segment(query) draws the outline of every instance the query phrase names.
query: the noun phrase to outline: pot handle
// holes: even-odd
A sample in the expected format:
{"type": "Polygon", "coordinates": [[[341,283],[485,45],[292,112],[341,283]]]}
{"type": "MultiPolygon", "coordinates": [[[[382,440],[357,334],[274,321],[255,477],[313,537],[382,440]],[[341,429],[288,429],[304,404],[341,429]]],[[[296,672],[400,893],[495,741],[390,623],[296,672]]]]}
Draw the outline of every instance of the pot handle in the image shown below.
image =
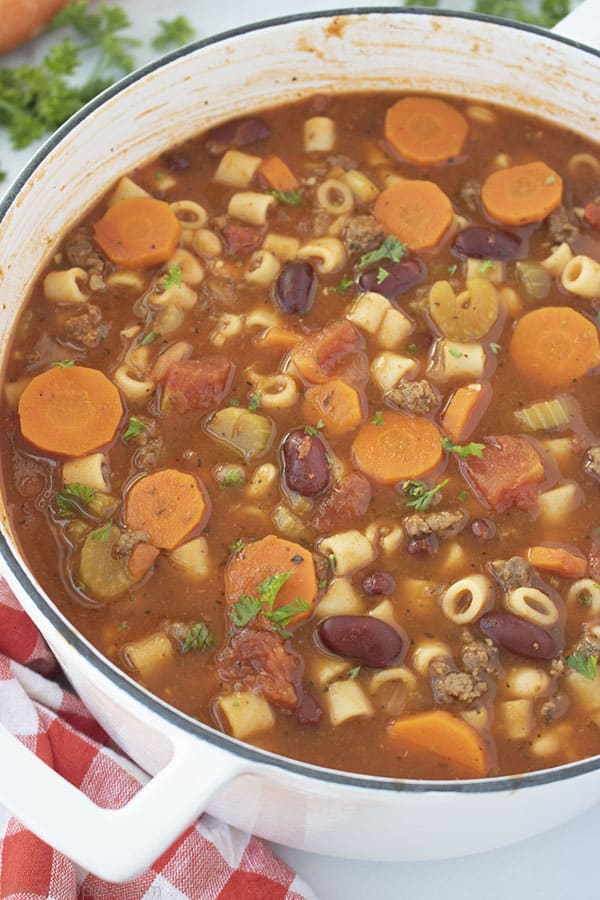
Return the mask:
{"type": "Polygon", "coordinates": [[[600,49],[600,16],[598,12],[598,0],[584,0],[572,12],[554,27],[553,33],[576,41],[596,49],[600,49]]]}
{"type": "Polygon", "coordinates": [[[119,882],[133,878],[154,862],[170,845],[205,809],[212,795],[242,772],[242,762],[226,751],[205,743],[199,753],[198,740],[179,732],[171,736],[173,751],[170,761],[124,806],[118,809],[101,808],[41,760],[4,727],[0,725],[0,757],[2,764],[0,783],[0,802],[13,812],[35,834],[78,864],[104,880],[119,882]]]}

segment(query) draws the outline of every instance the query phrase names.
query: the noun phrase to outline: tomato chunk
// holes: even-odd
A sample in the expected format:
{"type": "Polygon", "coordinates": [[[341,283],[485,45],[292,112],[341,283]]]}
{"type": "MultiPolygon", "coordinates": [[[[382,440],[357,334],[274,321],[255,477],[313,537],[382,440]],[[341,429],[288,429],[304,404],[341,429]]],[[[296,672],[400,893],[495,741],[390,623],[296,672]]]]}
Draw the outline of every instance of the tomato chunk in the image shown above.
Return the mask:
{"type": "Polygon", "coordinates": [[[461,462],[462,473],[480,499],[497,512],[501,512],[512,506],[524,509],[530,508],[536,500],[546,476],[542,461],[534,446],[524,437],[508,435],[485,438],[485,448],[481,458],[469,457],[461,462]]]}
{"type": "Polygon", "coordinates": [[[200,360],[186,360],[173,364],[169,369],[165,379],[162,405],[163,409],[173,409],[180,414],[192,410],[203,410],[215,407],[221,402],[231,385],[235,367],[227,358],[215,355],[206,357],[200,360]]]}
{"type": "Polygon", "coordinates": [[[368,358],[363,349],[364,341],[357,329],[348,321],[335,322],[308,336],[293,348],[290,355],[291,361],[302,377],[312,384],[321,384],[333,379],[338,379],[353,385],[361,385],[366,383],[369,377],[368,358]]]}
{"type": "Polygon", "coordinates": [[[584,220],[594,228],[600,229],[600,203],[596,202],[589,202],[584,209],[584,220]]]}

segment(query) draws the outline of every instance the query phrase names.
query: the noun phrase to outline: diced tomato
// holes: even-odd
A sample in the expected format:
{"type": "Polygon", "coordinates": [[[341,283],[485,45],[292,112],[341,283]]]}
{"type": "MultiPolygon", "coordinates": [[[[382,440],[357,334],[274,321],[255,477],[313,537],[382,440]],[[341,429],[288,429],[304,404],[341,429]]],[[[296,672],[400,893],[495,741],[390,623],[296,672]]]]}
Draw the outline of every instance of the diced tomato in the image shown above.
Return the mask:
{"type": "Polygon", "coordinates": [[[600,229],[600,203],[594,202],[589,202],[584,209],[584,220],[594,228],[600,229]]]}
{"type": "Polygon", "coordinates": [[[294,709],[298,702],[298,696],[295,684],[299,683],[303,666],[301,659],[297,654],[287,649],[283,637],[272,631],[249,627],[233,637],[229,645],[218,657],[218,677],[223,682],[232,682],[262,695],[275,704],[294,709]]]}
{"type": "Polygon", "coordinates": [[[369,481],[365,476],[359,473],[353,472],[341,479],[324,499],[320,505],[314,522],[320,532],[330,532],[346,523],[352,522],[366,513],[371,501],[372,493],[369,481]]]}
{"type": "Polygon", "coordinates": [[[311,383],[318,384],[334,379],[339,379],[354,385],[361,385],[367,383],[369,376],[368,358],[363,349],[364,341],[357,329],[349,321],[339,321],[326,326],[319,331],[306,337],[292,349],[290,357],[301,376],[311,383]]]}
{"type": "Polygon", "coordinates": [[[508,435],[486,438],[482,458],[469,457],[461,462],[461,471],[480,499],[496,511],[501,512],[512,506],[524,509],[530,508],[535,502],[542,486],[546,479],[546,474],[540,456],[531,443],[524,437],[508,435]]]}
{"type": "Polygon", "coordinates": [[[231,385],[235,367],[227,358],[215,355],[206,357],[200,360],[186,360],[173,364],[169,369],[165,378],[162,405],[163,409],[173,409],[180,414],[192,410],[202,410],[215,407],[221,402],[231,385]]]}
{"type": "Polygon", "coordinates": [[[245,225],[234,222],[230,222],[225,227],[222,233],[227,253],[234,256],[241,252],[249,252],[260,246],[263,240],[264,230],[249,225],[245,225]]]}

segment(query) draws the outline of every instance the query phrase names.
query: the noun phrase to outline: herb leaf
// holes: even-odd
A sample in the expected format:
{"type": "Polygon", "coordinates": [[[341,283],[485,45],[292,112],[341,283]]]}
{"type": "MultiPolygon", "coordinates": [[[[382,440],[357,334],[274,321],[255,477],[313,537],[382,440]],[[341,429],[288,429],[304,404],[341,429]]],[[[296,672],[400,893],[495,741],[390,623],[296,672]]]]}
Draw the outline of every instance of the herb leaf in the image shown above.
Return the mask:
{"type": "Polygon", "coordinates": [[[273,623],[277,631],[284,637],[290,636],[284,630],[294,616],[309,609],[310,605],[302,599],[297,599],[276,609],[272,608],[281,589],[294,572],[287,572],[277,573],[264,579],[256,588],[257,596],[253,596],[242,594],[237,602],[233,605],[231,613],[232,623],[238,627],[244,627],[260,613],[273,623]]]}
{"type": "Polygon", "coordinates": [[[245,478],[243,471],[239,468],[231,468],[222,476],[221,483],[221,487],[228,487],[244,484],[245,478]]]}
{"type": "Polygon", "coordinates": [[[186,653],[191,650],[205,651],[214,645],[215,641],[214,634],[208,628],[204,622],[198,622],[190,627],[185,635],[182,647],[183,652],[186,653]]]}
{"type": "Polygon", "coordinates": [[[102,527],[91,534],[92,540],[98,540],[102,543],[106,543],[109,538],[112,527],[112,518],[102,527]]]}
{"type": "Polygon", "coordinates": [[[299,205],[301,201],[301,191],[297,190],[293,191],[284,191],[272,190],[267,192],[274,197],[279,202],[285,205],[299,205]]]}
{"type": "Polygon", "coordinates": [[[594,654],[586,655],[583,651],[578,651],[573,655],[567,656],[565,659],[569,666],[588,680],[595,680],[597,673],[598,656],[594,654]]]}
{"type": "Polygon", "coordinates": [[[256,411],[259,407],[262,401],[262,393],[258,392],[256,393],[252,393],[249,398],[248,406],[248,410],[252,411],[256,411]]]}
{"type": "Polygon", "coordinates": [[[51,367],[66,368],[71,368],[74,364],[74,360],[70,359],[65,360],[57,361],[51,363],[51,367]]]}
{"type": "Polygon", "coordinates": [[[335,287],[334,290],[338,293],[343,293],[354,285],[354,280],[346,276],[345,275],[335,287]]]}
{"type": "Polygon", "coordinates": [[[131,416],[128,426],[123,436],[124,441],[128,441],[144,432],[148,428],[141,420],[134,416],[131,416]]]}
{"type": "Polygon", "coordinates": [[[441,440],[442,448],[447,451],[452,452],[463,459],[473,456],[478,458],[482,458],[485,445],[480,443],[472,442],[465,445],[459,445],[446,436],[442,436],[441,440]]]}
{"type": "Polygon", "coordinates": [[[167,273],[162,280],[162,286],[165,290],[170,287],[177,287],[181,286],[182,280],[182,265],[170,265],[167,273]]]}
{"type": "Polygon", "coordinates": [[[56,495],[55,499],[55,503],[57,510],[62,516],[69,517],[76,515],[80,507],[87,507],[96,492],[93,489],[79,482],[71,482],[64,485],[63,490],[56,495]]]}
{"type": "Polygon", "coordinates": [[[236,553],[242,551],[246,547],[246,543],[241,539],[237,539],[229,545],[228,548],[231,553],[236,553]]]}
{"type": "Polygon", "coordinates": [[[231,612],[231,618],[234,625],[238,627],[244,627],[257,616],[262,609],[262,601],[258,598],[242,594],[237,602],[233,606],[231,612]]]}
{"type": "Polygon", "coordinates": [[[404,257],[407,252],[408,248],[406,244],[402,243],[394,235],[388,235],[380,246],[374,250],[362,255],[358,264],[358,269],[363,269],[377,262],[388,260],[394,262],[398,262],[404,257]]]}
{"type": "Polygon", "coordinates": [[[384,424],[385,419],[382,411],[376,411],[371,419],[371,423],[377,426],[380,426],[384,424]]]}
{"type": "Polygon", "coordinates": [[[176,47],[184,45],[194,39],[196,32],[185,16],[180,15],[172,20],[159,20],[160,32],[152,41],[152,45],[155,49],[160,50],[166,49],[170,46],[176,47]]]}
{"type": "Polygon", "coordinates": [[[433,501],[436,494],[448,483],[448,479],[446,479],[429,490],[424,482],[416,480],[408,480],[401,483],[402,491],[410,497],[411,499],[406,502],[407,506],[415,509],[420,512],[428,509],[433,501]]]}

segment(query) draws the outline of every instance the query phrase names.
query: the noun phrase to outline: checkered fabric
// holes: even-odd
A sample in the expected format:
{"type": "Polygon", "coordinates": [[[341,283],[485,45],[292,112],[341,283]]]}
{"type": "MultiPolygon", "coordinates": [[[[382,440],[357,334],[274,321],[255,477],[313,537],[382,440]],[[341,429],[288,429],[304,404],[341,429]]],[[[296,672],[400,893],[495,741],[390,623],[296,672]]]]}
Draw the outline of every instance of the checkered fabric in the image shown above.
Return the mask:
{"type": "MultiPolygon", "coordinates": [[[[262,841],[232,828],[205,814],[191,827],[142,875],[124,884],[107,883],[81,869],[23,827],[8,811],[0,807],[0,899],[9,900],[192,900],[316,900],[315,895],[262,841]]],[[[62,688],[54,679],[59,670],[49,648],[4,581],[0,580],[0,722],[43,760],[102,807],[118,808],[128,802],[149,777],[121,754],[76,696],[62,688]]]]}

